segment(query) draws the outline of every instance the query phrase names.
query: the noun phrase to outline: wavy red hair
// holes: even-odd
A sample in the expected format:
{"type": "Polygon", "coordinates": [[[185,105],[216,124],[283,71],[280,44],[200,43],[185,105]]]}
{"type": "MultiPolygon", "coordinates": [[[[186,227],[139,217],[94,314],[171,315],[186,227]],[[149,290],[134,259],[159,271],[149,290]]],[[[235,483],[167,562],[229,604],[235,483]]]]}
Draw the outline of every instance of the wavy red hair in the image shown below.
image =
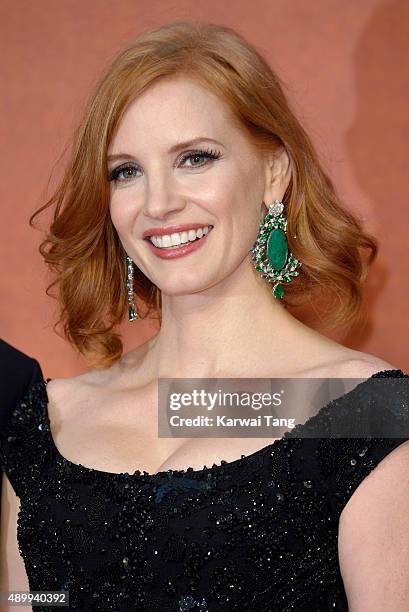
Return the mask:
{"type": "MultiPolygon", "coordinates": [[[[283,83],[260,53],[230,27],[192,21],[177,21],[141,34],[115,58],[101,77],[74,134],[69,160],[60,183],[50,199],[30,217],[30,226],[41,211],[53,206],[53,219],[39,250],[57,278],[47,287],[47,295],[53,286],[57,285],[61,316],[55,325],[62,324],[65,336],[94,367],[109,367],[121,357],[123,346],[116,328],[127,311],[125,252],[111,221],[109,211],[110,190],[107,175],[107,149],[126,109],[136,97],[161,78],[184,75],[212,91],[228,104],[235,118],[261,152],[271,152],[278,146],[284,146],[290,158],[292,177],[283,200],[286,204],[289,248],[302,263],[299,277],[285,287],[287,305],[311,301],[313,293],[334,294],[338,300],[328,310],[328,321],[331,326],[345,325],[354,321],[360,312],[363,302],[362,283],[378,249],[376,239],[364,231],[362,221],[343,206],[336,195],[333,184],[321,165],[309,137],[292,111],[284,93],[283,83]],[[360,249],[370,252],[365,261],[360,249]]],[[[154,315],[161,319],[161,292],[141,271],[135,268],[135,293],[137,297],[137,309],[144,317],[154,315]]]]}

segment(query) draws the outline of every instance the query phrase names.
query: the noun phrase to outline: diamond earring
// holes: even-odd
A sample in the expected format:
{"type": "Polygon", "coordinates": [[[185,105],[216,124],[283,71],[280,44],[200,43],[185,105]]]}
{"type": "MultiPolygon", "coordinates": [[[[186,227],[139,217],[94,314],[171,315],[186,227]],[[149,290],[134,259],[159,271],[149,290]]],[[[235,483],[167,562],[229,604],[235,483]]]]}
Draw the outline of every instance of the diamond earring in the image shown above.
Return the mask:
{"type": "Polygon", "coordinates": [[[287,225],[287,220],[283,212],[284,204],[277,199],[269,207],[268,211],[262,223],[259,224],[259,232],[255,243],[250,250],[256,270],[260,272],[262,277],[269,282],[274,284],[272,293],[275,298],[282,299],[284,295],[284,286],[280,283],[287,283],[291,282],[291,276],[299,276],[297,269],[303,265],[289,251],[286,235],[287,225]]]}
{"type": "Polygon", "coordinates": [[[133,321],[140,317],[137,315],[134,302],[134,277],[133,262],[131,258],[126,254],[126,267],[127,279],[126,286],[127,290],[128,308],[128,317],[129,321],[133,321]]]}

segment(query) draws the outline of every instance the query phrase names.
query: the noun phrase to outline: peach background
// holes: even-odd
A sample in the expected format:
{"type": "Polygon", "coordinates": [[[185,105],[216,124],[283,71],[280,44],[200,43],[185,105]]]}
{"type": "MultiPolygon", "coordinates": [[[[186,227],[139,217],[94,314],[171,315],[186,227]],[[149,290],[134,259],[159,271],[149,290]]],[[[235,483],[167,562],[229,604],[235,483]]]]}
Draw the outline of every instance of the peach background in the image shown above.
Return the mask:
{"type": "MultiPolygon", "coordinates": [[[[370,309],[369,325],[356,329],[346,337],[330,334],[344,344],[380,356],[409,372],[409,355],[406,347],[409,325],[406,310],[409,293],[407,245],[408,204],[407,144],[409,140],[408,98],[409,4],[406,0],[279,0],[236,0],[232,2],[178,0],[86,0],[2,0],[0,10],[2,106],[1,119],[2,162],[0,166],[1,206],[2,213],[0,266],[1,270],[0,337],[39,360],[45,376],[66,377],[88,369],[84,361],[52,330],[56,317],[56,303],[44,293],[50,278],[37,250],[41,234],[28,226],[28,217],[45,199],[48,177],[72,131],[91,88],[114,53],[143,30],[177,19],[196,18],[234,27],[259,48],[287,84],[289,96],[298,115],[307,128],[346,205],[365,214],[368,228],[380,238],[380,258],[370,274],[367,291],[370,309]]],[[[126,350],[146,339],[154,330],[149,322],[124,323],[122,330],[126,350]]],[[[307,313],[304,319],[319,330],[321,324],[307,313]]]]}

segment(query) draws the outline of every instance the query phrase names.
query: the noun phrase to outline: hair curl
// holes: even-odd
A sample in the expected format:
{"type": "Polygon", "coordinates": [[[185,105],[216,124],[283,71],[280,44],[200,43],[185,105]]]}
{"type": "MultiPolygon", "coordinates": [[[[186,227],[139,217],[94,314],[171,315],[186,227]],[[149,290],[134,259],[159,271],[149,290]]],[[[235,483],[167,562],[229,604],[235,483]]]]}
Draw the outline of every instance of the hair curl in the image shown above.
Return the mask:
{"type": "MultiPolygon", "coordinates": [[[[75,132],[65,173],[52,197],[29,218],[31,227],[35,217],[46,208],[55,206],[53,219],[39,250],[49,268],[56,273],[56,278],[47,288],[47,296],[56,283],[59,289],[60,317],[55,326],[62,323],[65,337],[95,367],[108,367],[119,359],[123,350],[120,336],[113,328],[123,320],[127,307],[125,253],[109,214],[110,191],[107,176],[107,150],[122,117],[129,104],[152,84],[162,77],[183,75],[195,80],[225,101],[254,144],[263,152],[273,151],[277,146],[284,146],[290,159],[292,176],[283,200],[286,204],[289,248],[302,263],[298,280],[286,286],[285,304],[290,305],[298,298],[298,304],[307,302],[316,290],[324,294],[335,293],[339,301],[329,311],[329,321],[334,327],[355,321],[363,305],[362,283],[378,251],[377,239],[363,231],[362,221],[343,206],[335,192],[333,184],[322,167],[309,138],[292,111],[284,93],[283,83],[259,52],[230,27],[192,21],[177,21],[143,33],[115,57],[101,77],[87,105],[82,119],[75,132]],[[368,249],[370,253],[365,263],[359,249],[368,249]]],[[[139,313],[144,308],[143,318],[152,314],[161,319],[161,292],[139,269],[135,268],[135,289],[139,313]]]]}

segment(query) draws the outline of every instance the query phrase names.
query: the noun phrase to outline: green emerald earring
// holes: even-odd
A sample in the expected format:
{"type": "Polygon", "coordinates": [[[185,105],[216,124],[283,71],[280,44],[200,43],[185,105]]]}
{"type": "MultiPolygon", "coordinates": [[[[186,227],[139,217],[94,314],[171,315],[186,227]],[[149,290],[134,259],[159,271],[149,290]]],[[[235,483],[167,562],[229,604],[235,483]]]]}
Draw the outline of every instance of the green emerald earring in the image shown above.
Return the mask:
{"type": "Polygon", "coordinates": [[[291,282],[291,277],[300,275],[297,270],[302,264],[289,251],[287,239],[286,235],[287,231],[287,220],[283,212],[284,204],[277,199],[269,207],[268,211],[262,223],[259,224],[259,232],[255,243],[250,250],[256,270],[260,272],[262,277],[274,285],[272,293],[275,298],[282,299],[284,295],[284,288],[282,283],[287,283],[291,282]]]}
{"type": "Polygon", "coordinates": [[[131,258],[126,254],[126,273],[127,279],[126,283],[128,304],[128,317],[129,321],[133,321],[139,318],[135,308],[134,299],[134,277],[133,262],[131,258]]]}

